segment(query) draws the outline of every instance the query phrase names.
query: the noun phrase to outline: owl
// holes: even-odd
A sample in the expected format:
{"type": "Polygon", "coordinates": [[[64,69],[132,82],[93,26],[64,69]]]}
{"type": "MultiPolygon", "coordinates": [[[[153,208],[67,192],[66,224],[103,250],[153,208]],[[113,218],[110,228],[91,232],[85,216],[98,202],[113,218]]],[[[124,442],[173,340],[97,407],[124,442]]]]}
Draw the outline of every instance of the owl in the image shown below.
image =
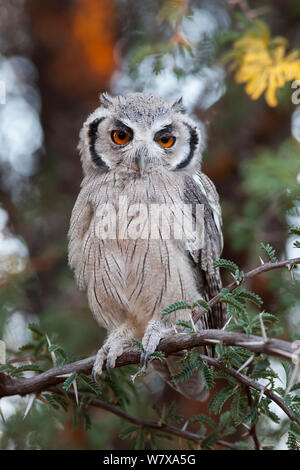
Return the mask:
{"type": "MultiPolygon", "coordinates": [[[[163,317],[161,312],[176,301],[184,301],[191,304],[200,299],[210,300],[222,287],[219,271],[214,266],[214,261],[219,259],[223,245],[221,213],[218,194],[212,182],[201,170],[201,154],[204,144],[203,133],[193,120],[185,114],[181,99],[174,102],[151,94],[137,93],[113,97],[104,93],[100,96],[100,106],[87,118],[80,132],[79,150],[84,174],[80,191],[72,212],[69,233],[69,263],[74,272],[78,287],[86,291],[90,308],[99,325],[107,330],[107,338],[97,354],[93,369],[94,378],[101,374],[104,364],[109,373],[124,350],[135,338],[142,342],[144,352],[141,356],[141,365],[145,368],[162,338],[180,331],[177,320],[191,321],[190,310],[179,310],[163,317]],[[163,219],[165,225],[179,219],[183,207],[191,208],[185,221],[195,222],[196,206],[202,207],[201,235],[185,233],[181,236],[166,236],[159,226],[156,230],[144,230],[149,221],[150,216],[162,207],[173,208],[163,219]]],[[[207,396],[199,373],[195,373],[187,382],[175,384],[171,377],[179,371],[178,357],[174,355],[154,366],[170,385],[187,397],[202,400],[207,396]]],[[[222,305],[216,305],[211,311],[202,316],[195,327],[196,329],[221,328],[226,320],[222,305]]],[[[214,351],[203,348],[198,350],[211,355],[214,351]]]]}

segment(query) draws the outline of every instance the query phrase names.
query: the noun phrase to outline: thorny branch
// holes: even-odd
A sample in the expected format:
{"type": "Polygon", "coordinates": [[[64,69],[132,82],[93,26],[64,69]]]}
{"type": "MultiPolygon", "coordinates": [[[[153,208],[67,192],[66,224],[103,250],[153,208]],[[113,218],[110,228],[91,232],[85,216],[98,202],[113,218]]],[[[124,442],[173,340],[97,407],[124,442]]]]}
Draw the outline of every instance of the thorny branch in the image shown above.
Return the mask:
{"type": "MultiPolygon", "coordinates": [[[[258,267],[244,274],[243,282],[252,278],[264,272],[270,271],[276,269],[288,266],[292,266],[300,263],[300,258],[291,259],[272,263],[265,263],[258,267]]],[[[195,324],[203,314],[206,313],[204,309],[195,310],[193,317],[195,324]]],[[[223,294],[219,293],[208,302],[211,307],[219,302],[223,294]]],[[[237,287],[238,283],[235,281],[230,284],[226,286],[226,289],[230,291],[237,287]]]]}
{"type": "MultiPolygon", "coordinates": [[[[261,337],[237,332],[229,332],[222,330],[204,330],[192,335],[182,333],[170,336],[161,340],[158,349],[167,356],[191,348],[205,345],[222,343],[228,345],[243,347],[255,353],[292,359],[294,351],[290,342],[278,339],[265,339],[261,337]]],[[[52,368],[34,377],[23,379],[16,379],[0,372],[0,397],[10,396],[18,394],[22,396],[32,393],[38,395],[43,391],[49,391],[65,380],[64,376],[73,372],[90,374],[96,356],[93,356],[82,360],[64,365],[58,368],[52,368]]],[[[300,423],[295,415],[286,405],[281,397],[255,381],[237,371],[228,368],[220,361],[214,358],[201,356],[207,363],[215,368],[225,372],[247,387],[257,390],[271,399],[284,411],[291,420],[300,423]]],[[[156,429],[197,442],[201,442],[201,436],[167,424],[157,423],[153,421],[145,421],[130,415],[120,408],[94,398],[90,404],[107,410],[141,426],[156,429]]],[[[300,262],[300,257],[274,263],[267,263],[252,270],[245,274],[243,281],[250,279],[264,272],[288,266],[293,266],[300,262]]],[[[126,349],[116,362],[116,367],[139,363],[140,357],[140,351],[133,347],[126,349]]],[[[208,302],[211,307],[222,299],[220,293],[208,302]]],[[[230,443],[221,440],[217,443],[235,450],[237,447],[230,443]]],[[[195,322],[199,319],[203,312],[200,308],[194,315],[195,322]]],[[[238,283],[234,282],[225,287],[231,292],[238,283]]]]}
{"type": "MultiPolygon", "coordinates": [[[[194,433],[166,423],[161,422],[157,422],[150,420],[144,420],[140,418],[134,416],[128,413],[119,407],[115,405],[110,404],[98,399],[92,399],[87,406],[92,406],[106,410],[130,422],[143,428],[150,429],[158,430],[178,437],[200,443],[204,438],[198,434],[194,433]]],[[[241,448],[234,444],[224,440],[218,440],[217,443],[222,446],[234,450],[239,450],[241,448]]],[[[67,393],[74,401],[75,397],[75,393],[72,391],[68,391],[67,393]]],[[[63,392],[59,389],[55,388],[49,390],[63,395],[63,392]]],[[[85,394],[78,393],[79,399],[85,394]]]]}
{"type": "MultiPolygon", "coordinates": [[[[162,339],[157,350],[163,352],[167,356],[183,350],[210,344],[222,343],[228,345],[233,345],[243,347],[258,354],[265,354],[285,358],[292,359],[294,351],[290,342],[278,339],[270,339],[266,342],[259,336],[251,335],[247,336],[245,333],[229,332],[221,330],[204,330],[195,334],[191,335],[181,333],[162,339]]],[[[89,374],[94,364],[95,356],[64,365],[58,368],[52,368],[36,376],[30,378],[16,379],[10,377],[4,373],[0,374],[0,397],[16,395],[16,394],[23,395],[40,392],[58,384],[66,379],[60,376],[75,372],[89,374]]],[[[140,359],[140,351],[133,347],[126,349],[116,362],[116,367],[120,367],[132,364],[138,364],[140,359]]],[[[208,362],[212,365],[218,365],[220,369],[224,365],[215,359],[208,358],[208,362]]],[[[239,378],[242,375],[236,372],[239,378]]],[[[261,387],[258,383],[256,387],[261,387]]]]}

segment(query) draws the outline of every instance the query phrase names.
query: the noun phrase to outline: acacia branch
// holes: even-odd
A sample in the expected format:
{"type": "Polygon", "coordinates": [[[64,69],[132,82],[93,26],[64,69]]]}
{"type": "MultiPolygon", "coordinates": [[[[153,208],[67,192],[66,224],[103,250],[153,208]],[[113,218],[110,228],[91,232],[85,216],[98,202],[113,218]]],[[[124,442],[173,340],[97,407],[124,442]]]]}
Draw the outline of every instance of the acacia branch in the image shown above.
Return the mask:
{"type": "MultiPolygon", "coordinates": [[[[271,263],[272,262],[262,264],[261,266],[257,267],[252,270],[245,273],[243,278],[243,282],[252,278],[262,273],[276,269],[281,269],[279,268],[285,267],[289,265],[292,266],[300,263],[300,258],[292,258],[294,259],[285,260],[277,262],[271,263]]],[[[193,317],[195,324],[199,320],[201,316],[208,312],[204,309],[200,308],[195,310],[193,317]]],[[[223,294],[219,293],[208,302],[209,306],[212,307],[218,303],[222,299],[222,295],[223,294]]],[[[239,284],[235,281],[226,286],[226,289],[232,292],[239,284]]]]}
{"type": "Polygon", "coordinates": [[[210,365],[217,369],[221,370],[225,372],[229,375],[233,377],[239,382],[245,385],[249,388],[253,388],[268,397],[278,405],[286,414],[292,421],[297,422],[300,426],[300,422],[296,416],[288,407],[284,402],[283,398],[271,391],[267,388],[259,383],[240,373],[232,369],[227,368],[223,363],[213,358],[201,355],[202,358],[210,365]]]}
{"type": "MultiPolygon", "coordinates": [[[[261,337],[237,332],[229,332],[221,330],[204,330],[192,335],[181,333],[167,337],[161,340],[158,349],[167,356],[188,349],[200,346],[222,343],[228,345],[239,346],[258,354],[264,354],[284,358],[293,359],[293,349],[291,343],[280,339],[265,339],[261,337]]],[[[74,372],[90,374],[95,360],[94,356],[59,367],[50,369],[34,377],[23,379],[16,379],[0,372],[0,398],[18,394],[22,396],[32,393],[36,394],[58,385],[66,379],[60,376],[74,372]]],[[[294,414],[286,405],[281,397],[248,377],[228,368],[221,362],[213,358],[202,356],[214,368],[222,370],[249,388],[256,389],[274,401],[288,416],[292,421],[299,422],[294,414]]],[[[252,270],[244,275],[244,281],[264,272],[300,263],[300,257],[274,263],[267,263],[252,270]]],[[[133,347],[129,347],[117,360],[116,367],[139,363],[140,357],[140,351],[133,347]]],[[[94,401],[98,405],[119,415],[132,422],[146,423],[138,418],[132,417],[118,408],[99,400],[94,401]]],[[[164,425],[166,432],[183,437],[193,440],[202,440],[199,436],[169,425],[164,425]]],[[[211,307],[221,300],[220,293],[208,302],[211,307]]],[[[225,287],[231,292],[238,283],[234,282],[225,287]]],[[[198,310],[195,314],[195,323],[204,311],[198,310]]],[[[149,421],[147,426],[156,429],[157,423],[149,421]]],[[[162,425],[158,428],[163,431],[162,425]]],[[[227,443],[222,441],[222,446],[227,443]]]]}
{"type": "MultiPolygon", "coordinates": [[[[169,336],[161,340],[157,349],[162,352],[167,356],[188,349],[201,346],[222,343],[227,345],[240,346],[258,354],[265,354],[278,357],[292,359],[294,351],[292,348],[292,343],[278,339],[269,339],[265,342],[262,337],[236,332],[231,332],[211,329],[213,330],[204,330],[192,335],[180,333],[169,336]]],[[[25,378],[19,379],[13,378],[4,373],[0,373],[0,397],[16,395],[24,395],[32,393],[37,393],[59,384],[66,379],[60,375],[69,374],[73,372],[90,374],[96,357],[94,356],[88,358],[64,365],[58,368],[52,368],[40,374],[30,378],[25,378]]],[[[132,364],[138,364],[140,360],[140,351],[134,347],[130,347],[125,349],[123,353],[116,361],[116,367],[120,367],[132,364]]],[[[216,359],[208,358],[211,364],[216,359]]]]}
{"type": "MultiPolygon", "coordinates": [[[[89,403],[89,405],[104,409],[132,423],[142,427],[158,430],[180,437],[197,442],[201,442],[204,438],[196,434],[162,422],[147,421],[129,414],[121,408],[98,399],[92,399],[89,403]]],[[[234,378],[247,387],[249,400],[251,403],[252,399],[249,389],[252,388],[262,393],[274,401],[286,414],[291,420],[300,424],[300,422],[294,414],[287,406],[281,397],[260,384],[252,380],[248,377],[238,372],[228,368],[221,362],[213,358],[201,354],[201,358],[216,369],[221,370],[234,378]]],[[[222,440],[218,440],[217,444],[235,450],[239,450],[239,447],[227,441],[222,440]]],[[[257,450],[261,448],[256,434],[255,425],[251,430],[257,450]]],[[[48,390],[64,395],[64,392],[57,388],[51,388],[48,390]]],[[[75,397],[75,393],[70,390],[66,393],[74,399],[75,397]]],[[[79,392],[78,396],[81,397],[85,395],[79,392]]]]}
{"type": "MultiPolygon", "coordinates": [[[[159,344],[158,350],[162,352],[167,356],[191,348],[210,344],[218,342],[223,344],[240,346],[250,350],[258,354],[263,353],[270,355],[286,358],[292,358],[293,351],[291,343],[277,339],[271,339],[266,342],[259,336],[250,335],[248,336],[242,333],[230,332],[219,330],[205,330],[193,335],[179,334],[165,338],[159,344]]],[[[52,368],[32,378],[20,379],[14,379],[5,374],[0,374],[0,397],[15,395],[17,394],[22,395],[33,393],[37,394],[59,384],[66,379],[62,375],[69,374],[73,372],[90,374],[95,360],[95,356],[93,356],[82,360],[67,364],[58,368],[52,368]]],[[[297,418],[285,404],[282,398],[253,380],[242,374],[234,370],[227,368],[220,360],[205,356],[201,356],[206,360],[208,364],[227,373],[243,384],[259,391],[274,401],[277,405],[281,407],[291,420],[298,422],[297,418]]],[[[140,351],[132,347],[126,349],[122,355],[117,359],[116,367],[139,363],[140,357],[140,351]]]]}

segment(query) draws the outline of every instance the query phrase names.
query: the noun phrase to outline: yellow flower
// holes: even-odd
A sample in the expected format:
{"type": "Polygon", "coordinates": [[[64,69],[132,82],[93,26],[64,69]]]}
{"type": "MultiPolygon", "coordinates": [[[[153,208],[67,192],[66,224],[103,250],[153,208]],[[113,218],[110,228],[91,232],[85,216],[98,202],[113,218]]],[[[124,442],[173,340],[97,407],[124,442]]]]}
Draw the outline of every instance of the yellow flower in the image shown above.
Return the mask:
{"type": "Polygon", "coordinates": [[[272,108],[278,104],[276,96],[277,89],[283,87],[286,82],[293,80],[300,79],[300,58],[297,50],[285,55],[288,46],[288,42],[285,38],[279,37],[271,39],[269,31],[264,22],[257,21],[254,27],[248,29],[242,37],[234,42],[232,55],[233,61],[230,68],[235,71],[235,79],[237,83],[246,83],[245,91],[254,100],[258,99],[265,91],[265,100],[272,108]]]}

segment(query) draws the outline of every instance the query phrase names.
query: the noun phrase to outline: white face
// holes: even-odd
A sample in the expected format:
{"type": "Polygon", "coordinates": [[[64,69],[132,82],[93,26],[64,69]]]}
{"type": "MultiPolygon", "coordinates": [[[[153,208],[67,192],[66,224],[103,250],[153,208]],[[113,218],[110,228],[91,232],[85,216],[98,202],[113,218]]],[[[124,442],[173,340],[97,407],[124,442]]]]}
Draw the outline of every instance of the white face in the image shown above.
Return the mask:
{"type": "Polygon", "coordinates": [[[154,171],[162,166],[171,171],[180,171],[194,166],[196,161],[199,163],[199,145],[200,135],[195,123],[181,112],[173,108],[179,103],[173,105],[166,101],[152,95],[134,94],[125,97],[112,98],[107,106],[98,108],[88,119],[84,126],[81,136],[82,141],[88,141],[88,146],[85,146],[85,160],[89,160],[95,168],[101,171],[109,171],[119,166],[142,177],[154,171]]]}

